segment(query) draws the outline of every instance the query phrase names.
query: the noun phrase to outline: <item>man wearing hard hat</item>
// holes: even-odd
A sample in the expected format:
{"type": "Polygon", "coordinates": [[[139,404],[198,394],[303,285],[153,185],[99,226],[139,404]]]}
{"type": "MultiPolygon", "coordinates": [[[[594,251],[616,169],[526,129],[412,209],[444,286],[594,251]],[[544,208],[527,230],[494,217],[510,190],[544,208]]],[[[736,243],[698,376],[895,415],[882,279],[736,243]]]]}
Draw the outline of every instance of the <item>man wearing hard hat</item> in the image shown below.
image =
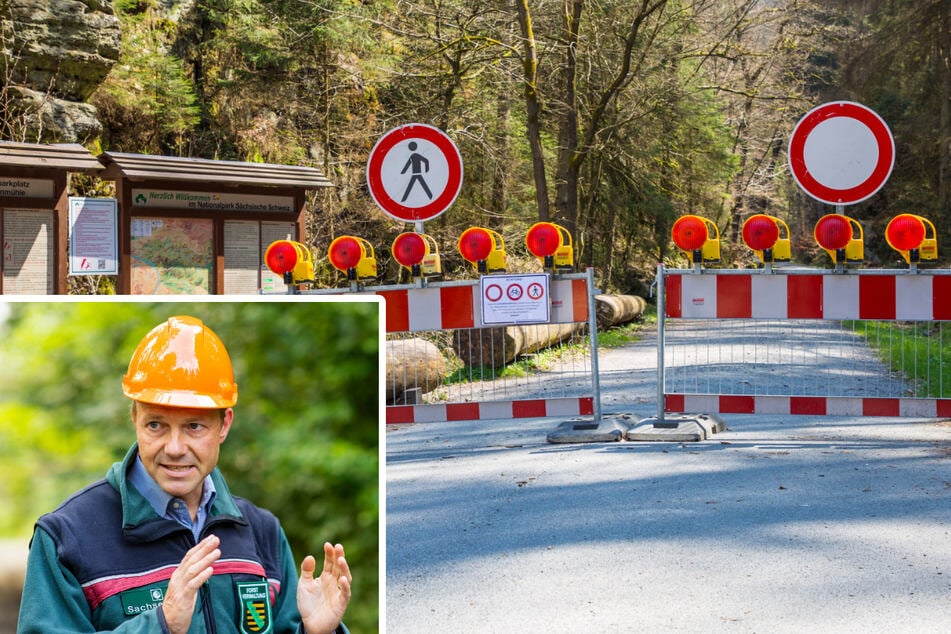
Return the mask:
{"type": "Polygon", "coordinates": [[[314,556],[304,557],[298,578],[289,544],[277,519],[269,512],[231,494],[217,465],[219,450],[232,425],[237,393],[230,357],[218,336],[196,317],[172,317],[149,332],[137,347],[122,382],[123,393],[132,400],[131,413],[137,439],[122,462],[114,464],[105,478],[75,494],[53,512],[39,518],[32,541],[17,631],[43,634],[100,631],[183,634],[239,632],[243,634],[348,632],[341,621],[350,599],[352,577],[341,545],[324,544],[324,567],[317,577],[314,556]]]}

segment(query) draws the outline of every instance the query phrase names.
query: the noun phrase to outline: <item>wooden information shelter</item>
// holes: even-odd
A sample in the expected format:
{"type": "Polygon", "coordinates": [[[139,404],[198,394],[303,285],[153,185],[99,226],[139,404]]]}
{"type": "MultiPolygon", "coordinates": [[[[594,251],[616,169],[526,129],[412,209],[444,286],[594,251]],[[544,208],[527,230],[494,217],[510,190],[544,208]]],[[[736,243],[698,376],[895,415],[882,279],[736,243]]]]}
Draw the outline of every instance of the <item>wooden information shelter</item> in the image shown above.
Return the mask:
{"type": "Polygon", "coordinates": [[[276,239],[304,240],[305,191],[333,185],[319,170],[307,167],[105,152],[98,158],[105,168],[100,177],[115,181],[119,213],[119,273],[116,291],[121,294],[245,294],[284,287],[282,281],[263,267],[263,251],[276,239]]]}
{"type": "Polygon", "coordinates": [[[0,262],[0,294],[65,294],[68,267],[67,252],[69,226],[68,203],[69,173],[98,174],[104,169],[101,163],[80,144],[37,144],[0,142],[0,243],[3,247],[0,262]]]}

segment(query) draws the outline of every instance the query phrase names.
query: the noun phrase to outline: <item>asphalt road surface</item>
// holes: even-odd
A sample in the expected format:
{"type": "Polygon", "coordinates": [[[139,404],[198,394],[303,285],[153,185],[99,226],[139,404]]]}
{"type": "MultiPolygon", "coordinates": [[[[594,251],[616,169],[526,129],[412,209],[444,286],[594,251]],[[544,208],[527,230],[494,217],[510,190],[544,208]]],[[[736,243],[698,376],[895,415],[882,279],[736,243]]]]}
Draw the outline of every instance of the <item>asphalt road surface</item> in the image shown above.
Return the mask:
{"type": "MultiPolygon", "coordinates": [[[[948,632],[951,622],[951,423],[942,420],[726,415],[727,430],[697,443],[637,442],[550,444],[545,440],[562,419],[500,420],[391,426],[386,433],[386,561],[385,628],[388,633],[445,632],[863,632],[948,632]]],[[[600,352],[604,414],[628,413],[636,419],[656,414],[655,347],[650,339],[623,349],[600,352]]]]}

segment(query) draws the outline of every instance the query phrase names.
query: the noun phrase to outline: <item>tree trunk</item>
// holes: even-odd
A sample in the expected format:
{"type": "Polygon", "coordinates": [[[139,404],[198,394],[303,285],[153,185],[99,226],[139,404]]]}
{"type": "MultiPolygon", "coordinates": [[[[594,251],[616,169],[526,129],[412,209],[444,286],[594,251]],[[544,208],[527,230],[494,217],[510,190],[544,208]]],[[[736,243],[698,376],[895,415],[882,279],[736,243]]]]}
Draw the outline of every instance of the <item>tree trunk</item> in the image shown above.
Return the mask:
{"type": "Polygon", "coordinates": [[[527,0],[517,0],[515,4],[518,20],[524,42],[524,56],[522,61],[526,115],[526,133],[531,151],[533,177],[539,221],[549,221],[550,215],[547,182],[541,136],[541,126],[540,117],[542,109],[537,90],[537,69],[538,63],[536,45],[531,16],[527,0]]]}
{"type": "Polygon", "coordinates": [[[410,402],[414,402],[412,398],[407,399],[407,392],[418,389],[423,393],[430,392],[440,385],[447,369],[446,360],[436,345],[423,339],[413,338],[410,339],[387,340],[385,348],[386,362],[386,400],[388,404],[410,402]]]}
{"type": "Polygon", "coordinates": [[[646,302],[642,297],[631,295],[596,295],[595,300],[595,309],[598,329],[603,330],[630,322],[642,315],[646,306],[646,302]]]}

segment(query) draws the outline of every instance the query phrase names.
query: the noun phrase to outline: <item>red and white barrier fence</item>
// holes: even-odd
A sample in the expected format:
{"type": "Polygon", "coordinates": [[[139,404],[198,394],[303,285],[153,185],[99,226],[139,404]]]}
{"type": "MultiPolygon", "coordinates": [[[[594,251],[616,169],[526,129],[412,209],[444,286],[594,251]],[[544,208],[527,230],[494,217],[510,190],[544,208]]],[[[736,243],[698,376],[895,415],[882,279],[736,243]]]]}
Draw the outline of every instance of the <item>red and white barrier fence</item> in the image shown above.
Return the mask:
{"type": "MultiPolygon", "coordinates": [[[[928,389],[917,394],[919,380],[906,377],[893,366],[933,365],[943,344],[940,336],[942,321],[951,321],[951,270],[861,270],[836,273],[803,269],[743,270],[668,270],[658,266],[659,310],[666,318],[658,321],[658,414],[689,412],[839,416],[902,416],[951,417],[951,398],[941,392],[941,376],[928,377],[928,389]],[[923,359],[901,359],[896,364],[879,358],[852,322],[904,322],[899,336],[912,338],[923,332],[928,348],[923,359]],[[684,346],[675,345],[677,335],[690,340],[684,346]],[[681,349],[689,351],[678,364],[675,359],[681,349]],[[700,345],[709,345],[712,350],[698,351],[700,345]],[[832,322],[849,322],[850,328],[832,322]]],[[[927,373],[943,374],[940,363],[927,373]]],[[[923,342],[896,348],[913,350],[923,342]]]]}
{"type": "MultiPolygon", "coordinates": [[[[530,384],[524,379],[515,383],[511,389],[483,386],[476,375],[475,386],[465,394],[466,402],[430,402],[386,405],[386,424],[467,420],[516,419],[535,417],[600,415],[597,364],[593,269],[583,274],[565,274],[551,277],[547,286],[549,320],[539,325],[587,323],[591,350],[585,363],[577,370],[570,370],[576,380],[570,383],[588,385],[576,395],[554,394],[544,375],[532,378],[530,384]],[[533,398],[531,393],[540,391],[553,394],[544,398],[533,398]]],[[[443,332],[485,328],[482,303],[493,299],[483,297],[483,287],[478,280],[456,282],[432,283],[425,286],[380,287],[365,290],[385,298],[385,329],[388,335],[431,333],[437,338],[443,332]]],[[[500,328],[516,324],[490,323],[491,328],[500,328]]],[[[447,398],[454,398],[461,390],[452,390],[447,398]]],[[[538,325],[537,321],[517,325],[538,325]]]]}

